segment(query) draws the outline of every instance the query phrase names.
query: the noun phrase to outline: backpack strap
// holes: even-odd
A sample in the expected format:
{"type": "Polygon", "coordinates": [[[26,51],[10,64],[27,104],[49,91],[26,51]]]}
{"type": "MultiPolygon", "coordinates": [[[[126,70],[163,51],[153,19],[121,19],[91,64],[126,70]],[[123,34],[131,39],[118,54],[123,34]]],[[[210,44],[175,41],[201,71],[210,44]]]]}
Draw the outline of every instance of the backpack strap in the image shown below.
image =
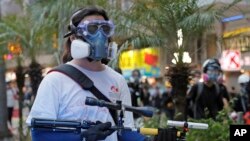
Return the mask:
{"type": "Polygon", "coordinates": [[[220,87],[218,83],[214,83],[216,89],[216,93],[218,97],[220,93],[220,87]]]}
{"type": "Polygon", "coordinates": [[[197,102],[200,97],[203,90],[204,84],[200,82],[198,82],[197,85],[197,94],[195,99],[195,103],[197,103],[197,102]]]}
{"type": "Polygon", "coordinates": [[[198,82],[197,85],[197,89],[194,103],[193,104],[193,114],[194,118],[197,118],[197,104],[199,99],[201,95],[203,90],[204,84],[200,82],[198,82]]]}
{"type": "MultiPolygon", "coordinates": [[[[96,97],[101,100],[108,101],[106,102],[111,102],[108,98],[99,91],[94,85],[93,81],[89,78],[82,72],[76,68],[70,65],[66,64],[63,64],[56,67],[48,72],[49,73],[53,71],[61,72],[62,73],[69,77],[82,87],[84,90],[88,90],[96,97]]],[[[115,123],[117,124],[117,114],[115,110],[111,109],[109,109],[109,111],[115,123]]]]}

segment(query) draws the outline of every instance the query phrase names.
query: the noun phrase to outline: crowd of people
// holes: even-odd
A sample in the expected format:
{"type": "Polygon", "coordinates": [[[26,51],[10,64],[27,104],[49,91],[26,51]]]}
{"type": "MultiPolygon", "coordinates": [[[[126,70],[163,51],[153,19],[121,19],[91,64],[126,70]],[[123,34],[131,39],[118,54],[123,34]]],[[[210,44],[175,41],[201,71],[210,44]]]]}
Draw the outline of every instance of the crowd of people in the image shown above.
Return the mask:
{"type": "MultiPolygon", "coordinates": [[[[156,81],[152,84],[151,84],[146,80],[148,79],[143,79],[139,70],[137,69],[136,69],[132,71],[132,74],[129,80],[128,79],[128,84],[132,100],[132,105],[137,107],[138,106],[147,106],[155,108],[156,112],[156,113],[160,113],[164,112],[169,119],[173,119],[174,117],[175,112],[174,107],[174,101],[172,91],[172,86],[169,81],[164,82],[160,81],[156,81]]],[[[135,114],[134,113],[134,118],[138,118],[140,116],[135,114]]]]}
{"type": "MultiPolygon", "coordinates": [[[[219,60],[214,58],[210,58],[203,62],[202,70],[195,70],[190,73],[190,84],[189,84],[186,96],[186,102],[185,119],[192,118],[196,119],[209,118],[216,120],[216,115],[217,117],[219,111],[224,110],[228,113],[229,117],[236,122],[241,123],[249,124],[250,120],[249,113],[250,102],[249,98],[250,90],[250,79],[249,74],[245,73],[240,75],[238,78],[238,84],[240,88],[240,92],[236,92],[235,87],[233,87],[229,90],[224,84],[223,76],[223,72],[221,68],[219,60]]],[[[172,86],[169,81],[163,82],[159,81],[159,82],[151,85],[144,80],[142,78],[139,70],[135,69],[132,73],[131,77],[128,81],[128,85],[131,93],[132,101],[133,106],[151,106],[157,109],[160,113],[165,113],[168,119],[173,119],[176,113],[175,104],[175,97],[172,92],[172,86]]],[[[134,117],[136,118],[139,116],[135,115],[134,117]]]]}

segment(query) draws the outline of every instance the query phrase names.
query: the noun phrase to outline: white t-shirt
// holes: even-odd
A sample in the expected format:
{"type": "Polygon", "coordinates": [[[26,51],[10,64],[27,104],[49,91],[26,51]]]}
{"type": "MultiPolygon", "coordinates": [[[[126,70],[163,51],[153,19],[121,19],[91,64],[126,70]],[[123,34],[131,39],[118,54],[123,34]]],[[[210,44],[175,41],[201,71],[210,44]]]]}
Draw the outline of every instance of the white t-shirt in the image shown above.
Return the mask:
{"type": "Polygon", "coordinates": [[[6,95],[7,93],[7,107],[11,107],[10,108],[12,107],[13,108],[15,104],[15,91],[11,88],[7,88],[6,95]]]}
{"type": "MultiPolygon", "coordinates": [[[[41,118],[53,119],[74,120],[87,120],[95,122],[96,121],[106,122],[109,121],[114,125],[114,122],[110,114],[108,109],[104,107],[92,106],[85,105],[85,101],[86,97],[96,97],[89,91],[83,90],[81,86],[67,76],[59,72],[51,72],[43,79],[39,87],[36,98],[33,105],[30,113],[26,121],[29,126],[31,121],[32,117],[41,118]]],[[[101,71],[90,71],[80,67],[70,62],[66,63],[69,64],[77,68],[84,73],[93,81],[96,88],[100,90],[104,95],[112,101],[121,100],[123,104],[127,105],[131,105],[131,98],[127,84],[123,76],[118,73],[109,67],[105,65],[105,70],[101,71]]],[[[133,114],[130,112],[125,112],[124,119],[124,127],[134,127],[134,123],[133,114]]],[[[107,137],[105,141],[117,141],[117,135],[115,131],[113,134],[107,137]]]]}

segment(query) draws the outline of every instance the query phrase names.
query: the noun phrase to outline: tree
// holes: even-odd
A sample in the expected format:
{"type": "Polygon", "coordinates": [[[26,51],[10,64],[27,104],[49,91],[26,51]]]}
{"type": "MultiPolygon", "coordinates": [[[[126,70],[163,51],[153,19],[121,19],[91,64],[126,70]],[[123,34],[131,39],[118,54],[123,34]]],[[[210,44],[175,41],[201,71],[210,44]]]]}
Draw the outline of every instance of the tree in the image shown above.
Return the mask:
{"type": "MultiPolygon", "coordinates": [[[[0,60],[0,94],[1,92],[0,99],[0,113],[1,111],[0,118],[0,127],[1,125],[0,132],[0,140],[6,137],[10,136],[10,135],[7,125],[7,107],[6,98],[7,100],[6,93],[6,89],[5,74],[6,70],[5,65],[5,61],[3,57],[4,52],[3,51],[2,49],[0,52],[0,57],[1,55],[0,60]]],[[[0,44],[0,48],[3,48],[3,44],[0,44]]]]}
{"type": "MultiPolygon", "coordinates": [[[[13,46],[14,48],[18,46],[19,47],[19,51],[17,52],[13,52],[14,50],[12,52],[16,60],[17,64],[16,74],[17,78],[17,85],[20,91],[19,92],[19,127],[20,141],[25,140],[24,137],[25,137],[23,133],[23,118],[22,114],[23,102],[23,94],[22,89],[24,85],[24,75],[25,71],[23,65],[23,58],[28,58],[28,56],[31,60],[31,64],[35,62],[36,64],[36,56],[40,53],[42,52],[41,49],[45,49],[47,54],[52,48],[51,49],[52,44],[51,39],[49,41],[48,37],[52,37],[46,34],[46,29],[44,32],[45,27],[40,20],[32,20],[30,15],[19,16],[13,15],[15,16],[10,16],[4,17],[0,24],[0,26],[3,31],[0,35],[0,39],[5,40],[3,41],[7,42],[13,46]],[[43,42],[43,41],[47,41],[48,42],[43,42]]],[[[33,83],[31,84],[36,86],[34,90],[32,91],[36,91],[37,87],[41,81],[41,77],[39,77],[40,81],[34,81],[30,83],[33,83]]],[[[38,72],[35,76],[40,76],[42,75],[40,71],[40,75],[38,72]]],[[[33,80],[35,79],[30,79],[33,80]]]]}
{"type": "MultiPolygon", "coordinates": [[[[0,99],[0,113],[1,111],[0,120],[0,127],[1,125],[0,132],[0,140],[5,139],[5,138],[10,136],[10,133],[7,126],[7,120],[8,122],[7,114],[8,116],[7,110],[7,106],[6,85],[5,76],[6,68],[4,56],[8,52],[6,47],[7,45],[6,41],[2,40],[0,40],[0,46],[1,50],[0,51],[0,94],[1,92],[0,99]]],[[[0,10],[0,22],[2,21],[1,12],[0,10]]],[[[0,33],[2,33],[2,29],[0,27],[0,33]]]]}
{"type": "Polygon", "coordinates": [[[120,51],[129,47],[136,48],[151,46],[161,47],[168,51],[167,58],[174,58],[177,63],[171,65],[166,75],[168,76],[172,84],[175,98],[177,99],[176,108],[178,115],[175,119],[182,120],[184,119],[185,96],[187,89],[190,66],[182,61],[184,51],[193,51],[197,44],[194,44],[207,30],[212,28],[214,23],[222,17],[224,11],[238,3],[241,0],[235,0],[231,3],[220,8],[216,8],[214,3],[207,5],[199,6],[199,1],[195,0],[136,0],[130,8],[122,14],[120,16],[117,31],[116,37],[120,40],[120,46],[122,47],[120,51]],[[177,32],[181,30],[182,32],[182,44],[178,44],[181,38],[177,36],[177,32]],[[178,53],[177,57],[171,55],[174,53],[178,53]]]}

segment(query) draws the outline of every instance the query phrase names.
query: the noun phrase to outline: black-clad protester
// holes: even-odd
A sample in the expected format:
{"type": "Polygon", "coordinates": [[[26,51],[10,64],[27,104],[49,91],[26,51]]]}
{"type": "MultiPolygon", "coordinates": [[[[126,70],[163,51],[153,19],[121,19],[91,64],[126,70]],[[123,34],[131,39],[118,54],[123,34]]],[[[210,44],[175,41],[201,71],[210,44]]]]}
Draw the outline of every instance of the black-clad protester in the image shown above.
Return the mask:
{"type": "MultiPolygon", "coordinates": [[[[218,78],[220,74],[221,70],[220,62],[216,59],[212,58],[207,60],[203,63],[203,82],[198,83],[194,85],[188,90],[187,95],[187,104],[189,104],[185,107],[191,107],[193,113],[189,114],[188,112],[188,114],[194,116],[192,117],[196,119],[207,118],[211,118],[215,119],[218,112],[219,111],[223,108],[223,95],[218,83],[218,78]],[[205,114],[208,112],[208,115],[205,114]]],[[[188,115],[186,115],[187,119],[188,115]]]]}
{"type": "Polygon", "coordinates": [[[164,113],[165,111],[167,118],[168,116],[168,119],[172,120],[174,119],[175,111],[175,105],[173,96],[172,87],[172,86],[169,81],[168,83],[167,81],[166,86],[166,90],[167,91],[163,92],[162,97],[162,107],[164,113]]]}

